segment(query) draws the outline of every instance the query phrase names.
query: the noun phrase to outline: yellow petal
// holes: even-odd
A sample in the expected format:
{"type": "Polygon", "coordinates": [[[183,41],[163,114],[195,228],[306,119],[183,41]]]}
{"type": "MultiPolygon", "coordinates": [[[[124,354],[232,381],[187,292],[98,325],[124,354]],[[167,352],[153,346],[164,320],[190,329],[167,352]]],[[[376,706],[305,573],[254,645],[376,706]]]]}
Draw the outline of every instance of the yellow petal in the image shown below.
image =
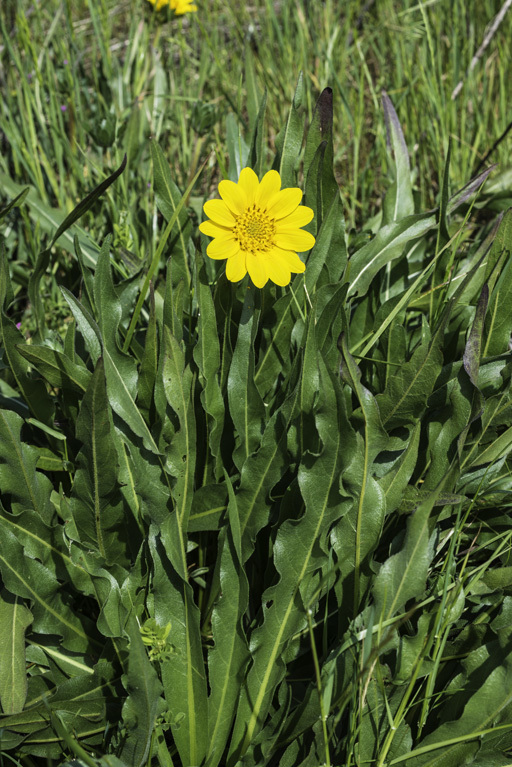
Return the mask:
{"type": "Polygon", "coordinates": [[[308,232],[298,229],[287,231],[278,231],[274,236],[274,243],[279,247],[288,250],[299,252],[310,250],[315,245],[315,237],[308,232]]]}
{"type": "Polygon", "coordinates": [[[268,276],[271,281],[280,286],[284,286],[289,284],[291,279],[290,269],[285,262],[284,259],[276,258],[270,256],[265,259],[265,268],[268,276]]]}
{"type": "Polygon", "coordinates": [[[264,175],[256,193],[255,200],[256,204],[265,208],[272,198],[279,192],[281,184],[281,179],[279,173],[274,170],[270,170],[264,175]]]}
{"type": "Polygon", "coordinates": [[[238,243],[235,239],[217,238],[208,244],[206,252],[209,257],[213,259],[224,259],[229,258],[237,254],[241,250],[238,243]]]}
{"type": "Polygon", "coordinates": [[[302,191],[297,188],[288,188],[280,191],[269,201],[267,208],[267,212],[276,219],[281,219],[291,214],[299,205],[303,195],[302,191]]]}
{"type": "Polygon", "coordinates": [[[204,206],[204,211],[207,217],[216,223],[222,226],[232,228],[235,223],[235,218],[223,200],[216,199],[205,202],[204,206]]]}
{"type": "Polygon", "coordinates": [[[229,258],[226,267],[226,275],[227,279],[233,282],[239,282],[247,273],[245,252],[240,252],[229,258]]]}
{"type": "Polygon", "coordinates": [[[255,197],[259,184],[257,175],[252,169],[248,167],[241,170],[238,182],[245,194],[247,199],[247,204],[250,205],[254,203],[255,197]]]}
{"type": "Polygon", "coordinates": [[[277,262],[281,262],[286,265],[289,270],[294,273],[302,273],[305,271],[306,267],[296,252],[281,249],[281,248],[274,247],[269,254],[269,257],[277,262]]]}
{"type": "Polygon", "coordinates": [[[314,218],[314,212],[311,208],[301,205],[292,212],[292,213],[285,217],[280,219],[278,223],[278,231],[284,228],[294,229],[306,226],[314,218]]]}
{"type": "Polygon", "coordinates": [[[211,237],[229,237],[231,234],[231,229],[217,225],[212,221],[208,220],[203,222],[199,225],[199,230],[204,234],[211,237]]]}
{"type": "Polygon", "coordinates": [[[232,213],[236,216],[244,212],[247,206],[247,197],[242,187],[234,182],[229,180],[224,180],[219,183],[218,188],[220,195],[232,213]]]}
{"type": "Polygon", "coordinates": [[[264,258],[258,254],[246,253],[246,266],[252,281],[256,287],[261,288],[268,282],[268,276],[265,267],[264,258]]]}

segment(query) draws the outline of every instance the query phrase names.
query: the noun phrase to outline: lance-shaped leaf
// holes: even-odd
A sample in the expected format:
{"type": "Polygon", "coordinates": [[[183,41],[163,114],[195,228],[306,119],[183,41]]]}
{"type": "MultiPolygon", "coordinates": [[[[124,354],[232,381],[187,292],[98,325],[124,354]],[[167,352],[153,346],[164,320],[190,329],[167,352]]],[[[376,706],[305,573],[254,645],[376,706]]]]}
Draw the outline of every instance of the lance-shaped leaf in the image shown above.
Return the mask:
{"type": "Polygon", "coordinates": [[[108,403],[103,366],[101,359],[96,368],[82,402],[76,426],[76,436],[83,444],[78,456],[78,469],[76,473],[70,504],[76,527],[83,543],[94,547],[105,560],[115,561],[119,553],[119,540],[124,523],[123,514],[117,483],[118,460],[113,434],[110,409],[108,403]]]}
{"type": "Polygon", "coordinates": [[[322,445],[320,454],[305,453],[299,469],[299,484],[305,507],[302,518],[284,521],[279,529],[274,546],[274,564],[279,575],[279,582],[264,593],[262,599],[263,624],[252,632],[250,648],[253,661],[240,699],[232,740],[228,764],[235,764],[248,750],[265,723],[274,692],[285,672],[284,654],[294,633],[306,625],[305,605],[318,599],[318,582],[314,575],[329,561],[324,547],[328,530],[342,511],[338,489],[343,436],[338,418],[341,393],[320,359],[321,379],[321,402],[315,414],[315,422],[322,445]]]}
{"type": "Polygon", "coordinates": [[[383,206],[383,225],[399,220],[414,213],[414,204],[412,191],[409,156],[402,129],[393,105],[387,93],[383,90],[382,99],[386,128],[388,150],[392,151],[394,158],[394,182],[386,194],[383,206]]]}
{"type": "Polygon", "coordinates": [[[221,443],[222,431],[224,423],[225,407],[218,376],[220,365],[220,346],[214,305],[210,287],[208,284],[202,256],[198,251],[197,257],[196,276],[196,292],[199,309],[198,328],[198,342],[194,348],[193,355],[203,382],[203,388],[201,392],[201,402],[207,417],[208,442],[211,453],[215,461],[214,475],[217,480],[222,476],[221,443]]]}
{"type": "Polygon", "coordinates": [[[122,720],[127,730],[127,736],[121,749],[120,758],[128,765],[132,767],[142,767],[146,764],[148,757],[157,717],[162,712],[162,704],[161,697],[162,689],[156,670],[149,660],[140,633],[136,619],[132,618],[129,622],[126,630],[130,640],[127,665],[127,670],[123,678],[123,683],[128,694],[122,710],[122,720]]]}
{"type": "Polygon", "coordinates": [[[383,425],[389,430],[404,425],[414,424],[425,411],[428,399],[432,393],[436,381],[441,371],[443,363],[443,355],[442,351],[446,324],[448,317],[446,313],[443,322],[439,323],[433,338],[420,344],[408,362],[394,369],[389,377],[384,392],[376,397],[381,414],[383,425]]]}
{"type": "Polygon", "coordinates": [[[508,351],[512,328],[512,314],[510,310],[512,299],[512,261],[510,257],[512,249],[512,209],[508,209],[501,222],[487,260],[498,264],[499,276],[493,286],[489,304],[489,311],[485,322],[486,338],[483,356],[493,356],[508,351]]]}
{"type": "Polygon", "coordinates": [[[158,348],[159,350],[154,290],[150,282],[150,312],[148,324],[144,341],[144,352],[140,367],[139,376],[137,398],[137,403],[147,420],[152,405],[154,388],[158,367],[158,348]]]}
{"type": "Polygon", "coordinates": [[[504,724],[504,734],[510,727],[510,705],[512,701],[512,653],[506,653],[495,641],[489,648],[480,648],[472,653],[475,666],[463,684],[458,680],[458,689],[450,693],[450,706],[445,705],[438,719],[442,724],[420,741],[408,755],[408,763],[413,767],[457,767],[462,764],[495,764],[508,762],[507,757],[501,757],[500,763],[495,759],[488,761],[469,761],[472,755],[476,754],[484,736],[496,737],[500,726],[504,724]],[[456,711],[460,713],[456,720],[453,715],[456,711]]]}
{"type": "Polygon", "coordinates": [[[314,209],[318,219],[317,224],[322,223],[335,198],[339,196],[338,185],[334,176],[333,167],[333,89],[327,86],[320,95],[316,104],[311,124],[307,132],[304,156],[304,178],[306,178],[306,203],[314,209]],[[316,186],[316,193],[312,192],[316,186]]]}
{"type": "Polygon", "coordinates": [[[64,647],[80,652],[88,649],[89,644],[88,636],[92,628],[89,620],[75,611],[66,603],[70,601],[61,597],[60,584],[53,573],[38,561],[27,557],[22,546],[11,531],[4,524],[0,538],[0,569],[5,587],[13,594],[31,600],[31,611],[34,617],[33,630],[43,634],[56,634],[62,638],[64,647]]]}
{"type": "MultiPolygon", "coordinates": [[[[52,234],[62,226],[68,217],[61,211],[50,207],[41,201],[33,187],[29,187],[25,201],[32,219],[40,225],[42,230],[52,234]]],[[[94,267],[100,249],[90,240],[86,231],[75,224],[68,228],[59,235],[58,244],[71,254],[75,255],[74,236],[78,238],[83,253],[89,265],[94,267]]],[[[0,172],[0,187],[12,196],[18,195],[24,191],[23,187],[12,180],[9,176],[0,172]]]]}
{"type": "Polygon", "coordinates": [[[266,397],[268,392],[272,390],[280,372],[285,376],[290,370],[290,356],[291,334],[296,321],[298,312],[291,291],[297,296],[302,289],[297,281],[287,293],[277,300],[269,313],[265,316],[262,329],[262,341],[260,345],[260,354],[257,367],[254,376],[254,381],[261,396],[266,397]]]}
{"type": "Polygon", "coordinates": [[[25,653],[25,632],[33,619],[32,615],[21,599],[3,589],[0,595],[0,703],[4,714],[14,714],[23,710],[27,689],[27,677],[25,653]]]}
{"type": "Polygon", "coordinates": [[[331,282],[338,282],[345,269],[347,262],[347,253],[345,239],[345,227],[342,202],[338,194],[333,200],[322,222],[315,244],[308,257],[305,278],[306,287],[309,294],[313,293],[318,279],[324,265],[327,267],[331,282]]]}
{"type": "MultiPolygon", "coordinates": [[[[189,366],[185,366],[185,357],[180,345],[167,328],[163,329],[165,334],[165,345],[163,370],[164,388],[167,401],[178,417],[180,427],[173,439],[166,456],[168,472],[176,479],[172,491],[176,511],[174,516],[183,536],[186,533],[193,495],[196,452],[196,430],[193,403],[193,394],[194,376],[189,366]]],[[[186,578],[186,563],[184,558],[181,576],[186,578]]]]}
{"type": "Polygon", "coordinates": [[[226,477],[229,496],[228,516],[231,524],[224,528],[219,541],[219,554],[220,562],[219,573],[221,594],[213,609],[212,616],[212,630],[214,645],[208,657],[210,695],[208,701],[209,747],[207,762],[210,767],[216,767],[221,759],[235,716],[238,697],[243,679],[243,671],[249,659],[247,642],[242,625],[242,618],[248,606],[249,585],[243,568],[239,516],[236,497],[232,487],[230,479],[226,477]]]}
{"type": "Polygon", "coordinates": [[[388,515],[396,509],[400,504],[404,492],[416,466],[418,455],[419,442],[421,430],[421,423],[418,421],[412,432],[406,448],[392,467],[383,477],[379,479],[379,484],[384,492],[386,504],[386,512],[388,515]]]}
{"type": "Polygon", "coordinates": [[[101,354],[101,348],[102,342],[101,333],[97,324],[90,313],[67,288],[61,286],[61,292],[69,307],[72,313],[78,328],[85,342],[87,350],[91,356],[92,361],[95,366],[101,354]]]}
{"type": "Polygon", "coordinates": [[[350,281],[349,296],[357,294],[364,295],[372,281],[381,268],[401,256],[406,245],[413,240],[422,236],[437,225],[436,216],[431,213],[412,215],[382,227],[371,241],[358,250],[349,261],[347,275],[350,281]]]}
{"type": "Polygon", "coordinates": [[[4,308],[12,301],[13,293],[4,248],[3,245],[0,249],[0,344],[2,348],[2,359],[4,364],[8,366],[14,378],[18,392],[22,395],[35,418],[48,425],[53,424],[54,404],[49,396],[44,383],[40,380],[36,380],[29,375],[30,365],[28,361],[21,356],[17,347],[20,344],[24,344],[25,338],[15,325],[4,313],[4,308]]]}
{"type": "Polygon", "coordinates": [[[141,437],[146,448],[155,454],[159,454],[158,448],[149,429],[126,384],[120,372],[116,366],[107,349],[103,349],[103,358],[107,388],[108,398],[113,410],[117,413],[137,436],[141,437]]]}
{"type": "Polygon", "coordinates": [[[0,410],[0,484],[3,494],[11,494],[11,510],[16,513],[29,508],[34,509],[45,523],[49,523],[53,515],[54,511],[50,498],[52,487],[50,480],[40,472],[36,471],[38,452],[35,448],[21,441],[21,429],[23,425],[23,419],[13,411],[5,410],[0,410]]]}
{"type": "Polygon", "coordinates": [[[296,186],[297,167],[304,134],[304,115],[301,111],[303,92],[303,73],[300,72],[292,103],[285,126],[278,135],[275,140],[279,163],[278,169],[281,179],[283,188],[296,186]]]}
{"type": "Polygon", "coordinates": [[[170,621],[171,629],[168,640],[175,650],[162,665],[162,680],[165,698],[172,716],[171,728],[176,746],[183,764],[197,765],[201,764],[208,750],[208,710],[206,682],[200,626],[200,617],[191,586],[178,575],[176,568],[169,560],[165,550],[169,548],[169,537],[173,532],[168,522],[162,524],[162,538],[156,536],[156,528],[152,527],[149,538],[149,545],[153,566],[152,594],[154,599],[155,618],[159,626],[165,627],[170,621]]]}
{"type": "Polygon", "coordinates": [[[46,346],[41,346],[34,344],[18,344],[17,348],[20,354],[35,367],[52,387],[68,389],[81,393],[85,392],[91,377],[91,373],[84,365],[80,365],[74,362],[64,353],[46,346]]]}
{"type": "Polygon", "coordinates": [[[62,582],[69,582],[84,595],[95,596],[95,590],[90,576],[80,559],[82,551],[73,558],[73,547],[66,536],[63,524],[57,524],[50,527],[41,520],[35,511],[28,510],[15,517],[7,513],[2,513],[0,520],[0,529],[8,529],[12,531],[28,557],[39,560],[62,582]]]}
{"type": "Polygon", "coordinates": [[[252,134],[249,152],[248,163],[254,170],[257,176],[261,177],[264,159],[264,134],[265,116],[267,100],[267,91],[266,88],[260,103],[257,119],[253,126],[252,134]]]}
{"type": "Polygon", "coordinates": [[[118,343],[119,326],[122,315],[122,306],[115,290],[112,278],[110,263],[110,249],[111,237],[107,235],[99,254],[94,279],[94,297],[100,332],[104,349],[106,349],[124,383],[131,398],[135,396],[137,381],[136,362],[134,358],[120,350],[118,343]]]}
{"type": "Polygon", "coordinates": [[[22,203],[29,191],[31,187],[25,187],[22,191],[17,194],[9,203],[0,209],[0,220],[5,217],[12,208],[21,206],[22,203]]]}
{"type": "Polygon", "coordinates": [[[159,209],[168,222],[178,210],[178,216],[175,224],[171,232],[172,257],[173,261],[172,278],[173,286],[177,286],[182,279],[188,291],[191,285],[191,276],[188,261],[188,246],[192,233],[192,223],[187,213],[183,196],[172,177],[168,162],[163,151],[155,141],[150,142],[153,165],[153,173],[156,202],[159,209]]]}
{"type": "Polygon", "coordinates": [[[371,392],[361,383],[361,372],[349,352],[345,335],[343,335],[341,343],[343,358],[342,374],[344,379],[351,387],[359,404],[358,417],[362,427],[356,432],[344,427],[344,469],[341,482],[341,492],[352,498],[353,502],[348,504],[348,509],[333,531],[332,538],[338,559],[342,580],[348,579],[343,589],[347,591],[347,602],[351,605],[350,614],[357,615],[360,610],[360,601],[366,588],[371,556],[378,543],[382,530],[386,508],[384,494],[373,475],[373,464],[378,454],[386,449],[389,440],[383,428],[377,403],[371,392]]]}
{"type": "Polygon", "coordinates": [[[376,614],[382,622],[399,613],[409,599],[419,599],[424,592],[430,563],[434,553],[434,538],[429,535],[428,523],[431,511],[444,485],[448,483],[451,473],[447,472],[443,481],[412,514],[409,518],[402,548],[398,553],[391,555],[381,567],[373,584],[373,592],[376,614]]]}
{"type": "Polygon", "coordinates": [[[284,474],[288,465],[286,446],[286,428],[282,414],[278,410],[266,425],[259,450],[247,459],[242,468],[239,486],[236,497],[242,549],[242,559],[245,563],[254,549],[254,541],[257,534],[268,522],[272,502],[271,491],[284,474]]]}
{"type": "Polygon", "coordinates": [[[259,311],[255,309],[255,289],[249,288],[246,293],[242,314],[239,325],[237,341],[229,372],[228,383],[228,392],[229,410],[235,426],[239,443],[233,457],[236,464],[240,470],[248,456],[256,450],[260,442],[265,418],[265,407],[254,382],[254,341],[257,331],[259,311]]]}

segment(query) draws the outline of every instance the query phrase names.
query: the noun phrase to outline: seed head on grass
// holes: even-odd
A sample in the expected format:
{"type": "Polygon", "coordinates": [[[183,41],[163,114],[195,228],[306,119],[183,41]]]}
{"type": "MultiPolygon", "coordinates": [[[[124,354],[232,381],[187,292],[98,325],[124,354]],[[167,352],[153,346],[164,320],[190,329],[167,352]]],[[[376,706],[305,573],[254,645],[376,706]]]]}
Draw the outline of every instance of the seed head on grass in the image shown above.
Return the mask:
{"type": "Polygon", "coordinates": [[[197,12],[197,6],[190,0],[149,0],[150,3],[155,6],[155,10],[159,11],[167,7],[174,12],[175,15],[183,15],[190,12],[197,12]]]}
{"type": "Polygon", "coordinates": [[[248,272],[255,286],[261,288],[270,280],[281,287],[290,283],[292,273],[304,273],[305,265],[296,253],[311,250],[315,242],[313,235],[300,229],[311,221],[314,214],[311,208],[301,205],[302,191],[297,188],[280,189],[281,181],[279,173],[273,169],[266,173],[260,183],[252,168],[244,168],[241,172],[237,183],[227,180],[220,181],[218,189],[222,199],[211,200],[205,203],[204,210],[209,219],[199,226],[201,232],[214,238],[207,248],[207,255],[214,259],[227,259],[226,276],[232,282],[240,281],[248,272]]]}

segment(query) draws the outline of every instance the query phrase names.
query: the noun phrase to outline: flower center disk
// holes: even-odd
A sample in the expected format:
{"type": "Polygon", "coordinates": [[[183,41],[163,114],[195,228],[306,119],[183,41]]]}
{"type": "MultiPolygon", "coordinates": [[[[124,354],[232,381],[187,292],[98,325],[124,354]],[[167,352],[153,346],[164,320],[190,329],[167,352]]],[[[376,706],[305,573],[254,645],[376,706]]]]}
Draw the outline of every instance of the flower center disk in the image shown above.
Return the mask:
{"type": "Polygon", "coordinates": [[[274,244],[273,239],[276,230],[275,221],[263,211],[253,205],[237,218],[233,231],[234,236],[238,241],[242,250],[251,252],[260,251],[264,252],[270,250],[274,244]]]}

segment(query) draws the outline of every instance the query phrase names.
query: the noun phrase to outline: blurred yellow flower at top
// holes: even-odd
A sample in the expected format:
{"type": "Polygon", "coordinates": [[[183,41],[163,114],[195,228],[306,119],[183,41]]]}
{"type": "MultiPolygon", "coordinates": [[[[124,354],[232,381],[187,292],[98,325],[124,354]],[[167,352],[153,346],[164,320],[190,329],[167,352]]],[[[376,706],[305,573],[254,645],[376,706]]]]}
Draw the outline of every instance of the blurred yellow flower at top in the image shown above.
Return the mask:
{"type": "Polygon", "coordinates": [[[302,191],[297,188],[281,189],[281,178],[277,171],[271,170],[265,174],[261,183],[252,168],[244,168],[240,174],[238,183],[228,180],[221,181],[218,188],[221,198],[207,201],[204,206],[205,213],[210,220],[201,223],[199,228],[202,233],[214,238],[207,247],[207,255],[214,259],[227,259],[226,276],[232,282],[240,281],[248,272],[255,287],[261,288],[270,280],[281,287],[290,283],[292,273],[304,273],[306,266],[296,253],[310,250],[316,242],[313,235],[301,229],[312,220],[314,213],[311,208],[301,205],[302,191]]]}
{"type": "Polygon", "coordinates": [[[177,15],[183,15],[187,13],[197,11],[197,6],[190,0],[149,0],[150,3],[155,6],[156,11],[160,11],[165,7],[169,7],[177,15]]]}

